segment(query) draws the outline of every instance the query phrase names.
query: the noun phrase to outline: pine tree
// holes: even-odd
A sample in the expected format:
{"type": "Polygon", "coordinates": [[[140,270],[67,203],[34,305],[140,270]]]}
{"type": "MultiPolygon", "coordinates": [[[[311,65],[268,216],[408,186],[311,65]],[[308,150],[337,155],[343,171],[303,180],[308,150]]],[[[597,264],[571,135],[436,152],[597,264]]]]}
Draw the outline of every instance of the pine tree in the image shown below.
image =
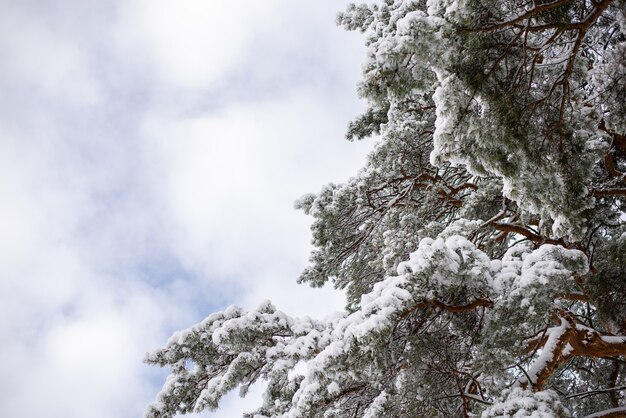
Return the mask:
{"type": "Polygon", "coordinates": [[[314,218],[312,261],[299,280],[317,287],[330,281],[348,295],[344,314],[322,320],[290,317],[266,301],[250,313],[233,306],[172,337],[165,347],[148,354],[146,362],[173,369],[147,416],[153,418],[217,408],[222,395],[238,387],[242,394],[258,379],[268,382],[262,403],[249,417],[514,417],[622,416],[626,414],[626,2],[622,0],[386,0],[377,4],[351,5],[337,17],[340,26],[365,33],[368,52],[358,92],[369,108],[348,126],[348,139],[380,137],[362,170],[345,184],[333,184],[300,199],[296,206],[314,218]],[[305,365],[303,374],[293,371],[297,364],[305,365]]]}

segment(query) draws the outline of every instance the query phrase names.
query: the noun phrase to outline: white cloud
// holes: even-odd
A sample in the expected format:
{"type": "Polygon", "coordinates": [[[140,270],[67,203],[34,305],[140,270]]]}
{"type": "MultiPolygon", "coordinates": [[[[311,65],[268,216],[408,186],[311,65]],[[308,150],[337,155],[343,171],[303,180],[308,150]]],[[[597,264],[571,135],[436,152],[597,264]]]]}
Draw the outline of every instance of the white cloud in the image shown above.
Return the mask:
{"type": "Polygon", "coordinates": [[[258,23],[270,17],[272,11],[267,2],[251,1],[247,2],[223,0],[184,0],[180,1],[160,0],[132,0],[118,2],[118,20],[115,32],[115,40],[122,53],[134,64],[148,65],[163,81],[185,87],[205,87],[233,69],[241,59],[254,35],[258,23]]]}
{"type": "Polygon", "coordinates": [[[39,329],[36,337],[25,343],[19,338],[7,339],[5,333],[3,355],[12,354],[12,361],[5,364],[4,371],[13,377],[9,381],[5,380],[0,386],[5,396],[0,410],[4,416],[38,417],[42,416],[72,418],[88,416],[99,418],[139,415],[143,409],[142,400],[146,400],[156,388],[145,380],[148,376],[141,362],[146,344],[155,344],[162,338],[161,329],[166,314],[176,314],[174,309],[157,305],[153,299],[133,291],[125,296],[123,301],[115,300],[116,296],[108,288],[95,286],[91,283],[88,290],[83,293],[77,301],[76,311],[65,315],[57,310],[46,322],[45,328],[39,329]]]}
{"type": "Polygon", "coordinates": [[[0,315],[2,328],[15,330],[23,323],[33,319],[37,309],[45,311],[65,304],[76,292],[76,274],[64,274],[68,272],[79,272],[82,267],[72,255],[62,236],[74,230],[73,220],[67,216],[69,207],[79,199],[71,193],[58,194],[59,190],[54,183],[55,173],[45,171],[49,166],[38,155],[18,146],[18,139],[0,135],[0,164],[3,168],[3,174],[0,178],[0,193],[4,198],[0,200],[0,237],[0,265],[1,269],[0,292],[4,307],[10,309],[12,315],[0,315]],[[51,183],[45,183],[40,176],[45,174],[51,183]]]}
{"type": "MultiPolygon", "coordinates": [[[[18,416],[27,418],[45,416],[55,418],[137,416],[156,388],[147,381],[147,375],[141,361],[144,351],[160,343],[166,336],[164,328],[191,321],[193,317],[176,303],[184,299],[177,293],[166,294],[142,284],[130,275],[131,280],[103,275],[99,265],[93,264],[89,255],[96,245],[80,235],[81,225],[92,219],[95,203],[89,196],[91,181],[73,181],[73,171],[66,166],[72,162],[43,144],[38,148],[31,148],[32,142],[0,132],[0,165],[4,169],[0,181],[0,237],[0,338],[3,342],[0,354],[5,360],[1,371],[12,378],[0,381],[0,391],[4,394],[0,409],[0,416],[18,416]]],[[[124,233],[133,233],[132,229],[118,230],[118,239],[124,233]]],[[[107,258],[116,259],[116,254],[108,254],[107,258]]]]}
{"type": "MultiPolygon", "coordinates": [[[[155,371],[141,363],[143,352],[164,343],[170,331],[201,319],[200,309],[217,309],[231,302],[250,307],[269,297],[288,314],[321,313],[342,303],[336,294],[295,285],[295,280],[305,263],[309,249],[308,218],[292,209],[294,199],[326,182],[343,180],[362,163],[365,146],[341,141],[346,121],[359,109],[351,91],[358,67],[355,37],[348,38],[332,25],[337,3],[330,1],[301,4],[285,1],[116,1],[94,13],[86,4],[33,6],[21,1],[6,6],[0,18],[0,85],[11,93],[0,98],[0,197],[0,356],[6,359],[2,371],[13,378],[0,383],[5,400],[0,406],[0,416],[67,418],[82,416],[109,418],[136,417],[156,394],[155,371]]],[[[216,416],[227,417],[253,406],[230,395],[216,416]]]]}
{"type": "MultiPolygon", "coordinates": [[[[349,143],[332,144],[341,136],[343,124],[335,115],[342,110],[329,104],[330,98],[317,95],[312,90],[300,90],[280,101],[235,106],[217,114],[191,118],[170,120],[167,116],[157,112],[145,119],[143,132],[146,151],[154,165],[153,186],[170,224],[165,227],[173,232],[172,241],[179,257],[187,262],[188,266],[206,274],[210,271],[229,277],[236,277],[259,299],[254,283],[261,283],[258,291],[274,289],[267,295],[293,301],[293,295],[285,295],[285,291],[291,292],[295,289],[284,284],[293,284],[309,252],[307,225],[310,220],[293,209],[293,202],[304,193],[318,190],[322,181],[345,180],[364,161],[363,148],[349,143]],[[274,288],[271,283],[280,283],[274,288]]],[[[317,312],[329,306],[313,302],[314,306],[300,302],[290,304],[302,310],[307,306],[317,312]]]]}
{"type": "Polygon", "coordinates": [[[290,85],[294,80],[314,82],[316,77],[358,76],[359,66],[350,64],[361,58],[361,41],[358,36],[349,37],[334,25],[334,16],[348,1],[325,0],[312,3],[296,3],[288,0],[242,1],[220,0],[184,0],[180,1],[160,0],[125,0],[116,2],[115,23],[112,30],[113,49],[131,71],[141,69],[140,76],[145,79],[155,79],[157,89],[185,89],[185,94],[190,96],[199,90],[223,88],[230,90],[246,89],[247,78],[264,84],[264,88],[281,88],[281,84],[290,85]],[[328,59],[334,60],[333,75],[319,68],[328,70],[328,59]]]}
{"type": "Polygon", "coordinates": [[[3,63],[0,67],[0,79],[5,82],[11,80],[12,87],[16,82],[23,83],[24,93],[31,95],[43,93],[45,99],[76,105],[93,105],[102,99],[102,89],[96,78],[89,70],[89,60],[84,51],[67,41],[58,33],[52,30],[38,18],[26,14],[13,5],[4,4],[2,14],[0,14],[0,56],[3,63]]]}

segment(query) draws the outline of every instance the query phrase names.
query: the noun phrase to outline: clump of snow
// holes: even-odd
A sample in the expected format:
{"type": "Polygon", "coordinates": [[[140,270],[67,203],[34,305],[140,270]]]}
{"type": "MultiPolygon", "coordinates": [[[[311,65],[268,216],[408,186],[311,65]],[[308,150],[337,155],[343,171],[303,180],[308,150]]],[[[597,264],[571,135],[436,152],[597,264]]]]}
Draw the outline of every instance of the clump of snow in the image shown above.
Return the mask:
{"type": "Polygon", "coordinates": [[[557,393],[551,390],[535,392],[517,387],[504,393],[503,399],[495,403],[489,407],[482,413],[481,418],[552,418],[559,417],[564,418],[572,416],[565,408],[561,402],[557,393]]]}

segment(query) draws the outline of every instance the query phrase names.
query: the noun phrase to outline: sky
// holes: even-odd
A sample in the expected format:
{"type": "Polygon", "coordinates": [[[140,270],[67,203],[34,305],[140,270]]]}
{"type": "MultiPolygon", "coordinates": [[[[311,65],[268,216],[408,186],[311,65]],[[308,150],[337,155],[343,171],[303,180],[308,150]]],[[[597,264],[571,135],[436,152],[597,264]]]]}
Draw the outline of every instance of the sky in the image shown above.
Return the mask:
{"type": "MultiPolygon", "coordinates": [[[[310,218],[293,209],[293,202],[303,194],[319,190],[324,183],[345,181],[362,166],[371,143],[351,143],[343,139],[347,123],[365,107],[354,93],[364,55],[363,36],[335,27],[335,16],[347,3],[341,0],[292,1],[284,0],[112,0],[22,1],[0,0],[0,254],[0,373],[0,416],[27,418],[138,418],[162,385],[167,372],[142,363],[145,352],[160,347],[174,331],[197,323],[210,313],[234,304],[250,309],[269,298],[287,314],[322,316],[343,306],[342,295],[330,289],[312,289],[295,283],[310,252],[310,218]]],[[[226,398],[220,411],[201,416],[231,418],[253,407],[260,388],[254,389],[250,399],[226,398]]]]}

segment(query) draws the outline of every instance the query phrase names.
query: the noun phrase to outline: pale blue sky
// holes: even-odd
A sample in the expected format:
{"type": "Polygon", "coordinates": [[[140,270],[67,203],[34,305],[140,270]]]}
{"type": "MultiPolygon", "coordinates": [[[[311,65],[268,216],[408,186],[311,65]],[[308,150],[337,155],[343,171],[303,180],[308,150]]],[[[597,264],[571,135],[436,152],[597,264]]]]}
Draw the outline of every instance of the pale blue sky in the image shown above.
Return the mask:
{"type": "MultiPolygon", "coordinates": [[[[347,2],[333,1],[120,0],[116,1],[3,1],[0,22],[0,242],[0,331],[2,366],[0,416],[30,418],[135,418],[156,393],[163,375],[140,362],[145,352],[162,344],[173,331],[201,320],[203,316],[232,302],[250,308],[268,297],[290,314],[319,314],[341,306],[341,297],[326,290],[311,290],[294,283],[309,254],[309,218],[293,210],[293,200],[327,182],[344,180],[361,166],[370,144],[343,141],[346,124],[362,107],[354,92],[364,51],[362,36],[335,28],[334,16],[347,2]]],[[[230,397],[217,417],[231,417],[246,404],[230,397]]]]}

